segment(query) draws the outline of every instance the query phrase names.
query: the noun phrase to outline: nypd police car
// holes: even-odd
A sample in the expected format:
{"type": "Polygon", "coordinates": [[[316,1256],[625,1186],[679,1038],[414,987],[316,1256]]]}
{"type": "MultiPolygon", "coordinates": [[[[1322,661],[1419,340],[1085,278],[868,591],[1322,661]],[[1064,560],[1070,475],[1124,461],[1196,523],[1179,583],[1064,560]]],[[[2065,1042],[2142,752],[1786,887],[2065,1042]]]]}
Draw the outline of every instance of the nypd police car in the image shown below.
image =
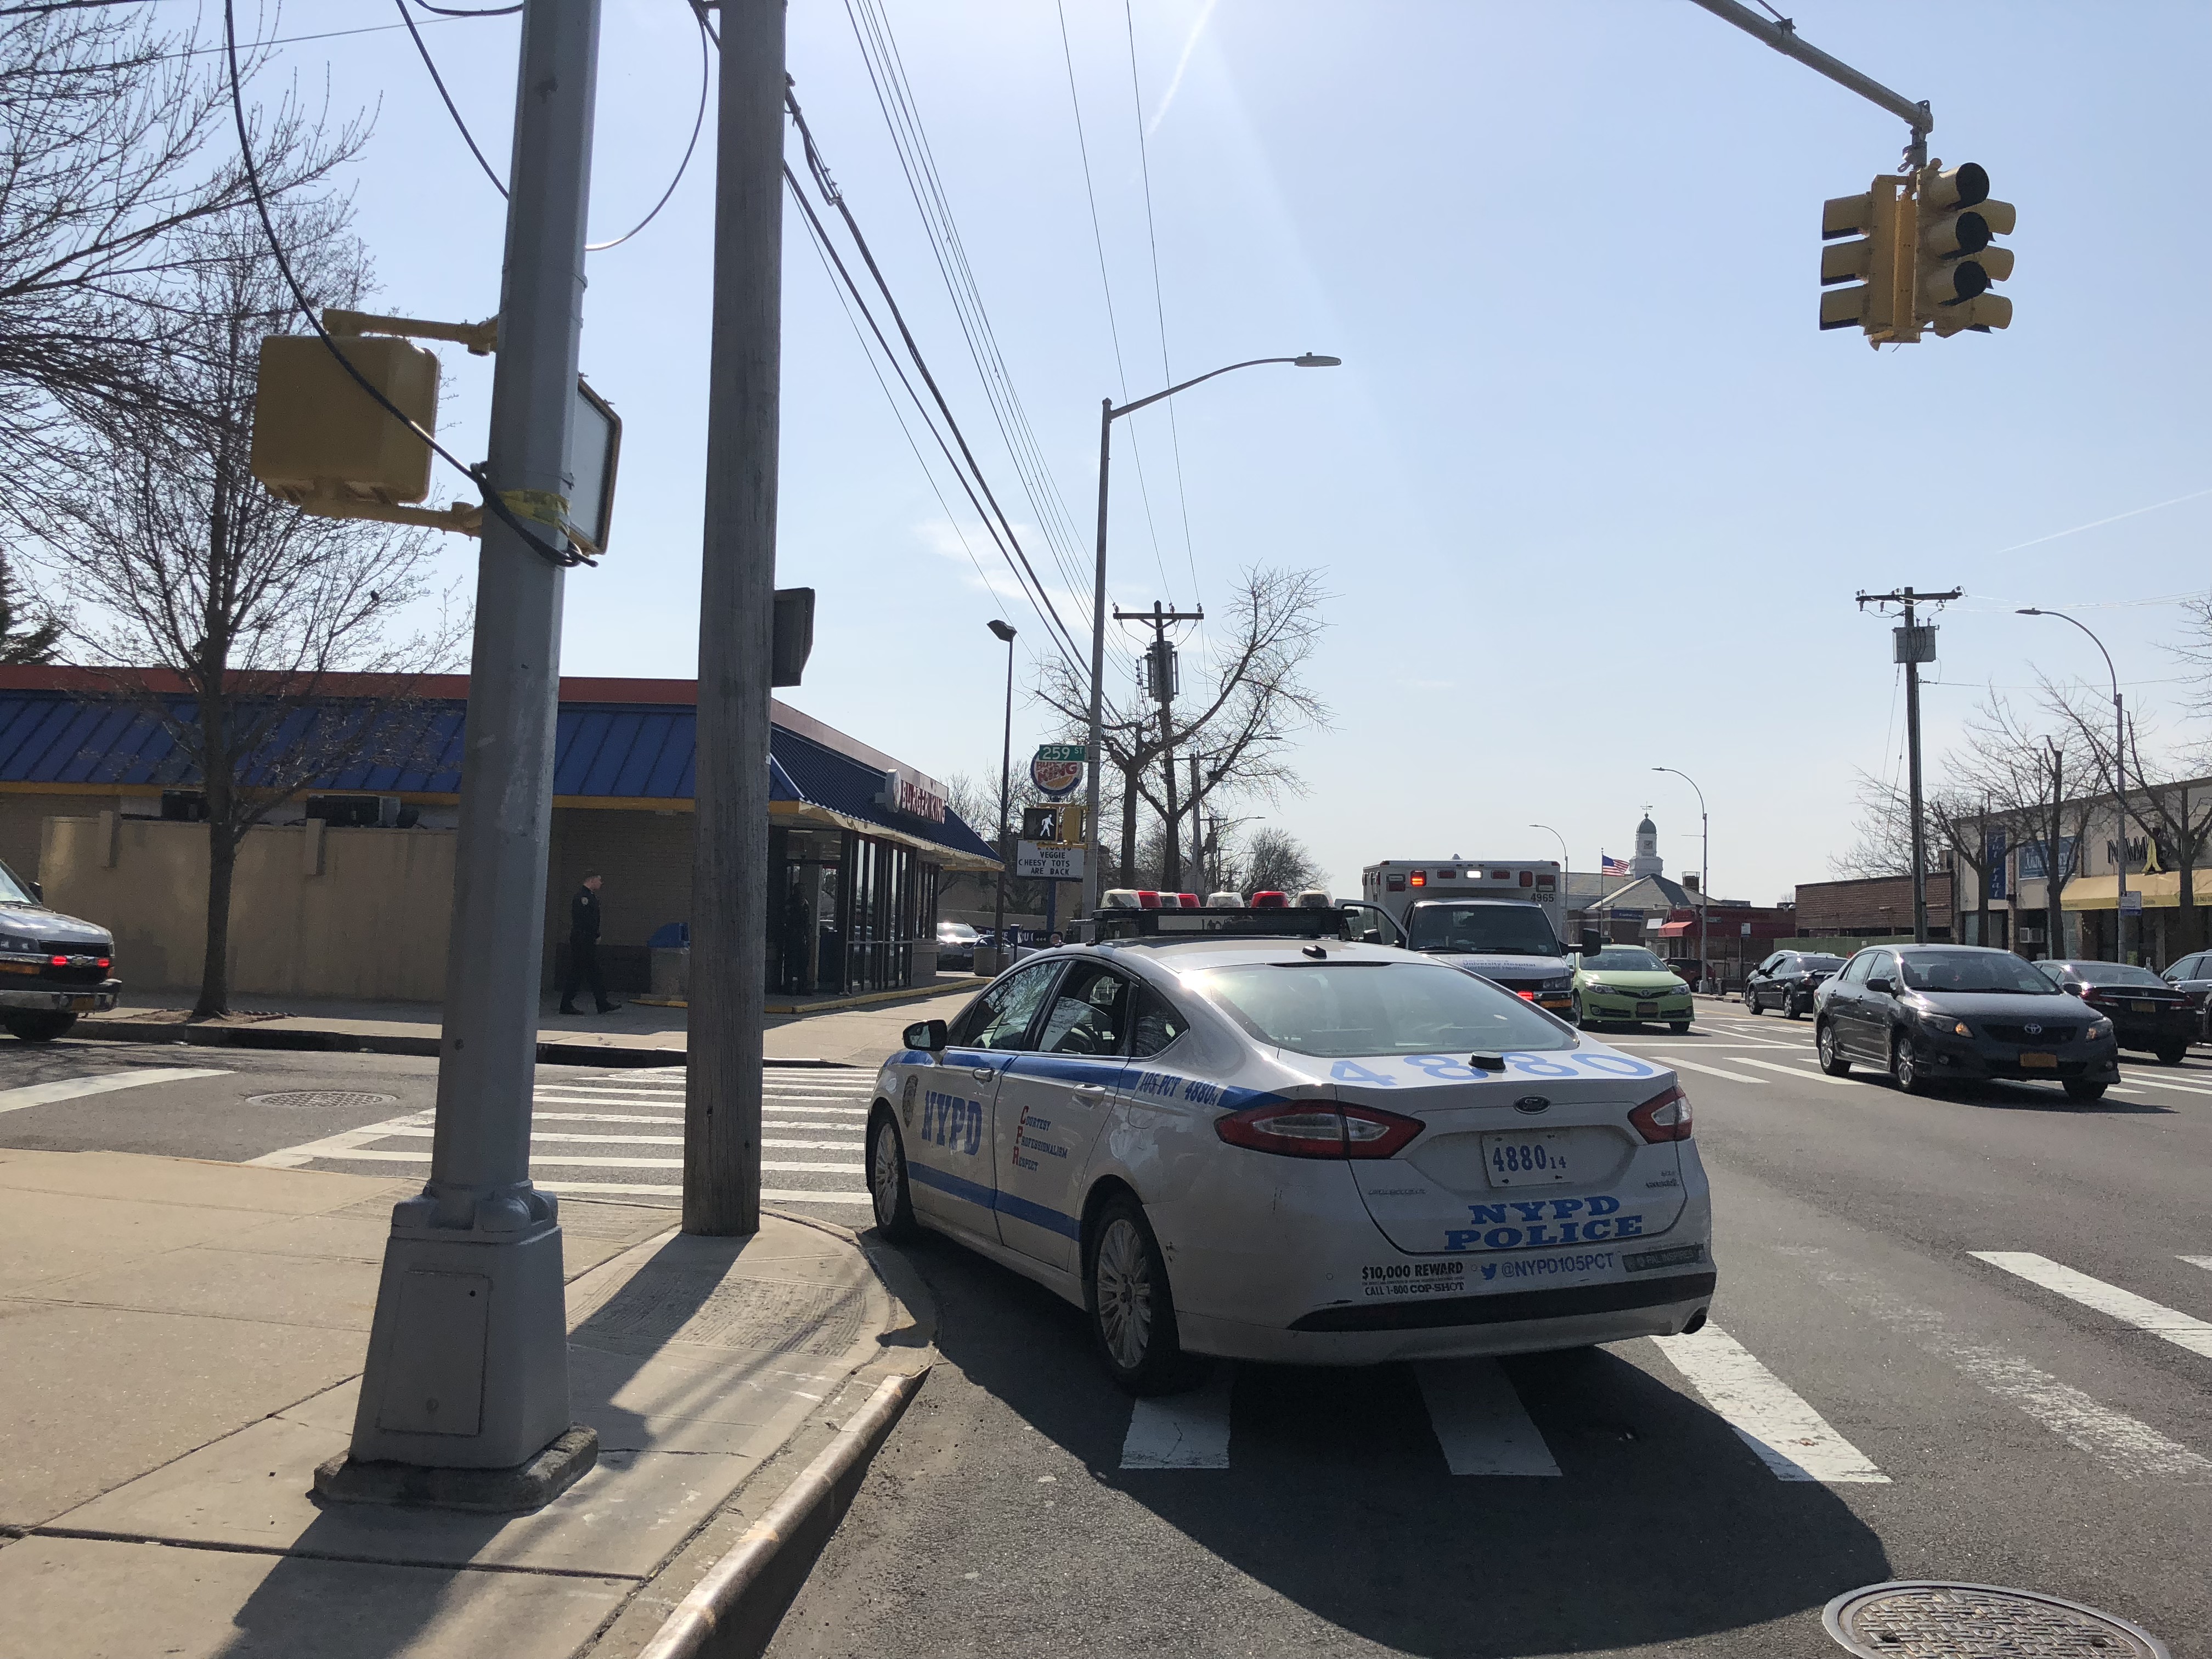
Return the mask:
{"type": "Polygon", "coordinates": [[[1334,1364],[1557,1349],[1699,1328],[1715,1290],[1708,1191],[1681,1087],[1670,1069],[1610,1049],[1507,990],[1429,957],[1358,940],[1351,908],[1235,909],[1100,913],[1098,941],[1030,957],[994,981],[955,1020],[917,1023],[881,1069],[868,1127],[867,1170],[877,1222],[891,1237],[927,1227],[1041,1283],[1085,1311],[1106,1366],[1130,1393],[1170,1392],[1194,1380],[1197,1355],[1334,1364]]]}

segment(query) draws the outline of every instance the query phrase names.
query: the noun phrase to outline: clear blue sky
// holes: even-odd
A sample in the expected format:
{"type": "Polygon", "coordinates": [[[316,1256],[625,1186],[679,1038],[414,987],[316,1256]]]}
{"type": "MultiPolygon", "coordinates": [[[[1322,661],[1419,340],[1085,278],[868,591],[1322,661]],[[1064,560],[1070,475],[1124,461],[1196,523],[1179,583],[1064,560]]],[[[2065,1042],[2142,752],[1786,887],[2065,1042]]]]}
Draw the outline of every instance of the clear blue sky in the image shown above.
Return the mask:
{"type": "MultiPolygon", "coordinates": [[[[1136,417],[1152,527],[1126,442],[1117,453],[1112,598],[1215,603],[1246,564],[1320,566],[1334,596],[1315,679],[1338,714],[1297,757],[1311,792],[1277,814],[1321,854],[1340,890],[1385,856],[1551,856],[1534,819],[1564,830],[1578,867],[1626,853],[1649,801],[1671,872],[1696,863],[1695,801],[1662,763],[1696,775],[1711,805],[1716,890],[1768,903],[1850,842],[1853,767],[1893,771],[1902,730],[1885,624],[1855,610],[1855,589],[1960,585],[1927,711],[1936,753],[1983,686],[2102,670],[2087,641],[2011,606],[2085,605],[2143,708],[2173,703],[2172,605],[2135,603],[2205,588],[2212,479],[2207,408],[2208,9],[2201,4],[1797,3],[1804,36],[1936,109],[1935,155],[1981,162],[2020,213],[2012,330],[1882,351],[1815,326],[1820,204],[1895,167],[1901,125],[1681,0],[1522,3],[1135,0],[1133,11],[1170,364],[1178,377],[1243,357],[1315,349],[1344,356],[1340,370],[1253,369],[1180,398],[1181,497],[1163,416],[1136,417]]],[[[983,623],[1003,613],[1040,649],[1042,632],[963,514],[994,596],[967,559],[793,216],[787,224],[781,581],[820,590],[816,652],[797,704],[941,776],[996,766],[1002,653],[983,623]]],[[[1051,0],[885,0],[916,102],[1005,359],[1075,525],[1091,522],[1098,398],[1121,393],[1051,0]]],[[[702,155],[663,216],[634,243],[592,257],[584,363],[627,422],[614,556],[570,580],[564,667],[585,674],[690,674],[695,658],[712,168],[712,117],[702,155]]],[[[388,307],[475,319],[495,309],[501,205],[450,127],[403,32],[289,46],[277,71],[337,112],[374,106],[377,134],[354,182],[388,307]]],[[[789,64],[811,123],[1025,538],[1046,547],[990,420],[840,0],[795,0],[789,64]]],[[[624,229],[665,184],[696,106],[696,39],[681,0],[608,0],[592,234],[624,229]]],[[[1128,391],[1163,383],[1127,37],[1121,0],[1066,0],[1128,391]]],[[[462,110],[503,173],[514,86],[512,20],[426,27],[462,110]]],[[[448,431],[480,453],[484,378],[454,351],[448,431]]],[[[268,33],[363,27],[378,9],[295,0],[268,33]]],[[[1042,715],[1017,708],[1017,748],[1042,736],[1042,715]]]]}

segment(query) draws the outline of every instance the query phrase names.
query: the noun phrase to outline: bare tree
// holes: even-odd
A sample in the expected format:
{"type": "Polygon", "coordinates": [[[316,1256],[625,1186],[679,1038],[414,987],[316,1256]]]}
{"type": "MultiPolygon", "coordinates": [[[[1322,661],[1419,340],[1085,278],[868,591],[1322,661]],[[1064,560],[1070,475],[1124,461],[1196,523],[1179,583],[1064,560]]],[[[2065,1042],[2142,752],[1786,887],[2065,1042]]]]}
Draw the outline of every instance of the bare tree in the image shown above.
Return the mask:
{"type": "MultiPolygon", "coordinates": [[[[1189,836],[1181,821],[1186,812],[1204,812],[1208,800],[1259,799],[1271,802],[1304,789],[1288,756],[1299,732],[1326,727],[1332,711],[1303,679],[1326,624],[1322,610],[1327,598],[1319,571],[1255,568],[1246,570],[1222,611],[1228,637],[1212,660],[1182,706],[1191,710],[1164,732],[1155,712],[1139,705],[1128,711],[1109,708],[1102,736],[1107,764],[1119,781],[1120,864],[1124,884],[1139,864],[1139,806],[1149,805],[1164,826],[1157,878],[1180,888],[1189,836]],[[1187,778],[1169,789],[1164,768],[1194,753],[1202,757],[1199,788],[1189,800],[1187,778]]],[[[1060,659],[1045,660],[1034,693],[1078,739],[1087,728],[1088,683],[1060,659]]]]}
{"type": "MultiPolygon", "coordinates": [[[[254,220],[240,216],[193,226],[179,281],[179,349],[168,354],[160,393],[122,441],[107,443],[60,503],[46,557],[79,611],[69,627],[75,652],[106,668],[113,695],[135,704],[175,740],[180,783],[195,778],[204,794],[209,842],[207,937],[196,1018],[219,1016],[228,1009],[228,928],[236,853],[247,831],[267,813],[343,763],[408,764],[423,725],[410,696],[414,677],[459,665],[466,620],[443,609],[427,630],[395,629],[396,619],[430,594],[430,551],[424,532],[313,517],[269,495],[247,471],[252,404],[260,341],[293,320],[293,302],[254,220]],[[381,696],[333,707],[334,674],[385,675],[381,696]]],[[[317,302],[352,303],[361,289],[365,261],[347,232],[345,207],[328,202],[285,210],[278,221],[295,269],[317,302]]]]}
{"type": "Polygon", "coordinates": [[[1857,810],[1853,843],[1844,853],[1830,857],[1831,872],[1841,878],[1854,879],[1908,875],[1911,872],[1909,793],[1893,782],[1856,768],[1857,810]]]}
{"type": "MultiPolygon", "coordinates": [[[[2193,888],[2193,871],[2203,861],[2208,839],[2212,839],[2212,796],[2192,799],[2189,783],[2202,773],[2203,756],[2172,757],[2155,744],[2146,756],[2140,720],[2129,716],[2124,762],[2128,781],[2127,811],[2143,829],[2161,866],[2178,873],[2177,956],[2202,947],[2203,937],[2193,888]]],[[[2105,700],[2079,688],[2062,685],[2041,676],[2041,699],[2045,708],[2070,726],[2077,741],[2091,756],[2101,792],[2115,796],[2113,757],[2118,740],[2105,700]]],[[[2113,849],[2117,862],[2129,860],[2127,824],[2124,817],[2118,822],[2113,849]]]]}
{"type": "Polygon", "coordinates": [[[1263,825],[1245,837],[1235,866],[1239,888],[1247,893],[1274,890],[1290,894],[1316,885],[1323,874],[1317,860],[1301,841],[1286,830],[1274,825],[1263,825]]]}
{"type": "MultiPolygon", "coordinates": [[[[150,8],[52,7],[0,18],[0,510],[35,530],[50,528],[51,491],[69,487],[98,443],[125,442],[146,407],[172,394],[166,360],[206,350],[193,276],[208,247],[203,231],[235,215],[249,200],[249,183],[236,147],[224,60],[193,52],[196,36],[156,29],[150,8]]],[[[265,192],[280,203],[310,195],[361,149],[366,132],[357,121],[332,129],[287,97],[270,111],[255,110],[248,125],[265,192]]],[[[249,79],[267,58],[247,50],[240,73],[249,79]]],[[[219,374],[219,359],[195,366],[219,374]]]]}
{"type": "Polygon", "coordinates": [[[46,663],[53,659],[63,634],[63,623],[42,602],[24,593],[9,562],[0,556],[0,665],[46,663]]]}
{"type": "Polygon", "coordinates": [[[1990,811],[2030,825],[2044,873],[2048,955],[2063,951],[2063,892],[2080,867],[2080,849],[2094,806],[2094,754],[2070,724],[2050,732],[2038,730],[2007,701],[1991,692],[1966,721],[1966,744],[1947,761],[1949,787],[1960,801],[1989,801],[1990,811]]]}

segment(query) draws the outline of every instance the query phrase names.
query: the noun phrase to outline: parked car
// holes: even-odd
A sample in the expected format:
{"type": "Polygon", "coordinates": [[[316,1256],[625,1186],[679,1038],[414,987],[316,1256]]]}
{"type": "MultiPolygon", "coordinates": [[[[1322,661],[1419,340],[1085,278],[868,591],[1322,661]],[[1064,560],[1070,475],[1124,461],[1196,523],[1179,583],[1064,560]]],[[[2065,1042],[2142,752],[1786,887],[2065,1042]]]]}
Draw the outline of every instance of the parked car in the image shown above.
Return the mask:
{"type": "Polygon", "coordinates": [[[1776,953],[1750,970],[1741,994],[1744,1006],[1755,1016],[1770,1006],[1779,1009],[1792,1020],[1811,1012],[1817,985],[1842,969],[1846,959],[1836,956],[1787,951],[1776,953]]]}
{"type": "Polygon", "coordinates": [[[2170,966],[2162,976],[2166,983],[2191,996],[2200,1017],[2195,1040],[2212,1044],[2212,951],[2189,955],[2170,966]]]}
{"type": "Polygon", "coordinates": [[[1654,953],[1638,945],[1612,945],[1575,957],[1571,1018],[1586,1029],[1603,1024],[1638,1024],[1664,1020],[1676,1035],[1690,1031],[1694,1012],[1690,987],[1662,964],[1654,953]]]}
{"type": "Polygon", "coordinates": [[[2054,978],[2008,951],[1982,947],[1899,945],[1863,949],[1815,992],[1815,1042],[1821,1069],[1830,1076],[1845,1077],[1856,1061],[1881,1066],[1905,1093],[1924,1094],[1950,1080],[2058,1081],[2073,1101],[2094,1102],[2120,1079],[2113,1024],[2094,1006],[2062,994],[2054,978]]]}
{"type": "Polygon", "coordinates": [[[107,928],[46,908],[40,888],[0,863],[0,1028],[26,1043],[49,1042],[68,1031],[82,1013],[107,1011],[115,1006],[120,981],[112,976],[112,939],[107,928]]]}
{"type": "Polygon", "coordinates": [[[2163,1065],[2179,1065],[2191,1042],[2203,1036],[2203,1013],[2195,999],[2148,969],[2134,965],[2098,961],[2048,960],[2035,964],[2064,992],[2078,997],[2112,1022],[2120,1048],[2152,1052],[2163,1065]]]}
{"type": "Polygon", "coordinates": [[[940,968],[973,968],[975,951],[981,937],[976,928],[967,923],[946,921],[939,922],[937,931],[938,963],[940,968]]]}
{"type": "Polygon", "coordinates": [[[1678,957],[1665,959],[1664,967],[1682,980],[1694,990],[1702,981],[1705,976],[1705,963],[1697,958],[1678,957]]]}

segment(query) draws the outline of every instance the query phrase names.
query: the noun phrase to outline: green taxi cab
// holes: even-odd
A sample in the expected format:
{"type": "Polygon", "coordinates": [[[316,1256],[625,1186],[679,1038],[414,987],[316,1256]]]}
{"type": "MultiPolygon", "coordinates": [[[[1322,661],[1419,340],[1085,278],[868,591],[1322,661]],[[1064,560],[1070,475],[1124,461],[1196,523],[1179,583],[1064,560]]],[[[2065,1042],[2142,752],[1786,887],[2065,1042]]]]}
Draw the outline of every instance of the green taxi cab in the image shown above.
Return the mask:
{"type": "Polygon", "coordinates": [[[1594,953],[1577,956],[1572,984],[1571,1018],[1578,1026],[1664,1021],[1675,1034],[1689,1031],[1694,1012],[1690,987],[1649,950],[1632,945],[1609,945],[1594,953]]]}

